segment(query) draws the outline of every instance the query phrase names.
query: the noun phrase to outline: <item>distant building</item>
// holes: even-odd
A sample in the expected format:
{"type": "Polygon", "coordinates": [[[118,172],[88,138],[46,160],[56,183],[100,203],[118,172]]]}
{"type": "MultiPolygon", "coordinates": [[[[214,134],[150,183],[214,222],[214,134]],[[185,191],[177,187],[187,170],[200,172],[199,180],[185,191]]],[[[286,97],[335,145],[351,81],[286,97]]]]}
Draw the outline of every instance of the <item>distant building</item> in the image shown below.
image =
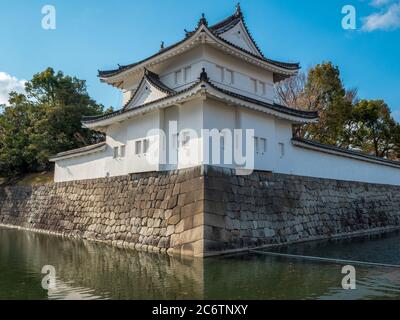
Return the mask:
{"type": "Polygon", "coordinates": [[[106,142],[58,154],[51,159],[55,164],[55,182],[116,176],[142,172],[172,170],[208,164],[233,168],[242,168],[305,176],[400,185],[400,163],[295,138],[293,134],[293,124],[315,123],[319,119],[316,112],[297,110],[274,103],[274,84],[296,74],[300,68],[298,63],[279,62],[265,57],[255,42],[246,25],[239,5],[233,15],[214,25],[209,25],[203,14],[196,29],[190,32],[186,31],[186,38],[166,48],[162,43],[160,51],[144,60],[109,71],[99,71],[100,80],[123,91],[124,106],[121,110],[102,116],[83,119],[83,127],[106,133],[106,142]],[[236,161],[235,151],[245,155],[246,163],[236,161]],[[214,139],[207,136],[207,130],[212,130],[214,139]],[[218,152],[219,161],[213,161],[218,152]]]}

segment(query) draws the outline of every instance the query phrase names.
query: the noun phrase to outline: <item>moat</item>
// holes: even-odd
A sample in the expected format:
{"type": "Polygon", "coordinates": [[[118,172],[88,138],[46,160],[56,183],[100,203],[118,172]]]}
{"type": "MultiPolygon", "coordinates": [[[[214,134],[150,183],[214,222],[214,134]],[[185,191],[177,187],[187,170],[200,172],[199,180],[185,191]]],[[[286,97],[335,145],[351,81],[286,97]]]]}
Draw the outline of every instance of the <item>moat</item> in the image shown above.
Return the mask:
{"type": "MultiPolygon", "coordinates": [[[[341,284],[344,275],[341,273],[343,265],[337,264],[295,260],[251,254],[245,254],[213,258],[204,260],[175,258],[160,254],[152,254],[120,249],[84,241],[77,241],[64,238],[5,228],[0,228],[0,299],[396,299],[400,299],[400,269],[357,266],[357,290],[343,290],[341,284]],[[42,289],[42,268],[47,265],[54,266],[56,273],[55,287],[48,290],[42,289]]],[[[400,232],[341,240],[306,243],[279,249],[279,252],[392,264],[400,264],[400,232]]]]}

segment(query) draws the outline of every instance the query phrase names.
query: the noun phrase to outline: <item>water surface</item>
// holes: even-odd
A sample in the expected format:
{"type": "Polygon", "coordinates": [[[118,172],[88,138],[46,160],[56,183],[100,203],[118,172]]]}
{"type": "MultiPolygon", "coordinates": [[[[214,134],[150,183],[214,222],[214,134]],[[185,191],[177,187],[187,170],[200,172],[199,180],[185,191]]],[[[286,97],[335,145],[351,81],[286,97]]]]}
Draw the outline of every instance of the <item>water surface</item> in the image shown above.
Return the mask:
{"type": "MultiPolygon", "coordinates": [[[[202,260],[192,259],[176,259],[164,255],[145,253],[115,248],[90,242],[74,240],[12,229],[0,228],[0,299],[400,299],[400,269],[392,269],[377,267],[356,267],[357,275],[357,290],[343,290],[341,286],[343,265],[337,264],[295,260],[251,254],[246,254],[202,260]],[[43,289],[41,284],[44,276],[41,272],[44,265],[54,266],[56,273],[56,286],[49,290],[43,289]]],[[[315,242],[281,248],[277,251],[295,254],[396,264],[400,264],[400,234],[396,232],[389,234],[356,238],[348,240],[315,242]]]]}

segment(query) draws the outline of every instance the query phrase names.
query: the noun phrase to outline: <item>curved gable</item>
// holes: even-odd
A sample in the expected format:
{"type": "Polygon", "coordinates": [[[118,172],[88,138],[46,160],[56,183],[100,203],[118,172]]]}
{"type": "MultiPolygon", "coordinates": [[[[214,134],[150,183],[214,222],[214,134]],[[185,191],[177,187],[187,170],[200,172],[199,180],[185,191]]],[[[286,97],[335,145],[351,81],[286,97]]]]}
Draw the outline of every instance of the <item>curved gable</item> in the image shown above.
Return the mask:
{"type": "Polygon", "coordinates": [[[219,37],[229,42],[242,49],[260,57],[262,57],[262,55],[254,44],[251,38],[241,20],[238,24],[232,28],[224,32],[219,34],[219,37]]]}
{"type": "Polygon", "coordinates": [[[166,92],[162,91],[152,84],[148,79],[144,79],[141,84],[136,91],[131,99],[128,103],[125,108],[127,109],[131,109],[151,102],[161,99],[169,95],[166,92]]]}

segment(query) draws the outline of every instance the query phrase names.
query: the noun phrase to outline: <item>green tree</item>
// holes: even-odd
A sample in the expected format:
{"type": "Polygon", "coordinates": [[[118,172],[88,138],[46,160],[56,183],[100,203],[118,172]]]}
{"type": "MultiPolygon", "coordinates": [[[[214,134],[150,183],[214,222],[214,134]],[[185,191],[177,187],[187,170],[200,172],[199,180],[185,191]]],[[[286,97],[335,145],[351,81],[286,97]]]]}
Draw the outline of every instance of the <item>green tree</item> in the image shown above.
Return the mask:
{"type": "Polygon", "coordinates": [[[349,126],[351,121],[352,105],[353,96],[346,91],[341,80],[339,68],[332,65],[332,62],[320,64],[309,70],[304,89],[304,98],[305,108],[309,110],[315,110],[319,112],[319,123],[306,126],[305,131],[305,135],[309,138],[323,143],[345,147],[349,146],[350,142],[350,135],[349,126]]]}
{"type": "Polygon", "coordinates": [[[47,158],[54,154],[101,141],[105,137],[101,134],[81,127],[82,116],[86,115],[90,116],[103,114],[104,107],[98,104],[88,95],[85,81],[65,75],[60,71],[56,73],[51,67],[44,71],[34,75],[32,80],[26,83],[25,94],[12,93],[10,97],[9,106],[3,107],[3,112],[0,116],[0,175],[8,176],[47,169],[51,166],[47,158]]]}
{"type": "Polygon", "coordinates": [[[35,153],[30,144],[30,140],[29,138],[32,131],[32,122],[33,108],[32,104],[28,101],[24,95],[11,92],[9,101],[11,105],[2,107],[2,113],[0,117],[0,171],[2,176],[9,176],[29,172],[35,167],[35,153]]]}
{"type": "Polygon", "coordinates": [[[353,143],[353,147],[359,148],[368,153],[381,157],[385,157],[391,159],[399,158],[400,140],[400,126],[392,117],[390,109],[384,101],[380,100],[361,100],[354,106],[353,115],[353,135],[354,139],[353,143]]]}

